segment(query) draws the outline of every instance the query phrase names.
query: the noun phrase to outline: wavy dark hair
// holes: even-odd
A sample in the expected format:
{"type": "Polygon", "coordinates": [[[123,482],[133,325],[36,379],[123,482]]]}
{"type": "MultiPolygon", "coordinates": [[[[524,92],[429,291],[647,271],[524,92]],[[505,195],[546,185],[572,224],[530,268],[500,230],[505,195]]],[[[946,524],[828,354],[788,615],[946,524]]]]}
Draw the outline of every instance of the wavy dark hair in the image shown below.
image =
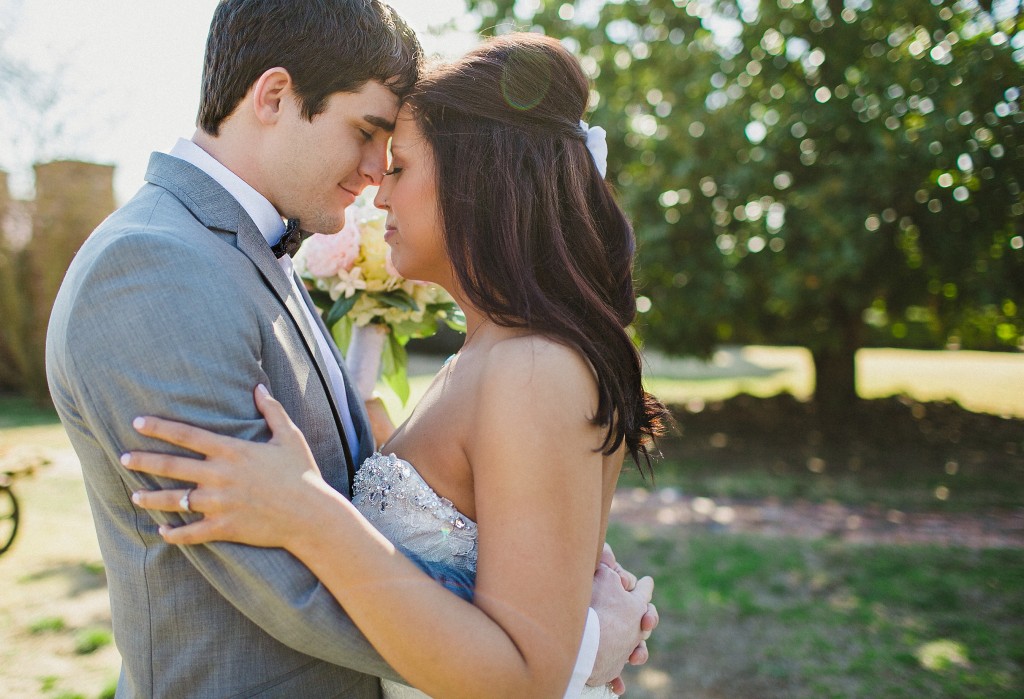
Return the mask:
{"type": "Polygon", "coordinates": [[[328,97],[339,92],[354,92],[371,80],[379,81],[401,98],[416,81],[422,61],[422,49],[412,29],[390,6],[380,0],[221,0],[215,11],[206,45],[198,124],[207,133],[216,136],[223,121],[230,116],[258,78],[269,68],[282,67],[290,73],[305,119],[310,120],[325,109],[328,97]]]}
{"type": "Polygon", "coordinates": [[[668,421],[668,410],[641,386],[641,357],[626,330],[636,313],[632,273],[635,244],[632,228],[588,151],[580,121],[589,98],[589,84],[576,59],[557,40],[534,34],[511,34],[489,40],[458,61],[431,69],[405,98],[434,155],[445,245],[463,294],[497,324],[539,332],[580,351],[596,369],[600,400],[593,423],[607,427],[602,453],[611,454],[623,443],[638,466],[650,468],[650,446],[668,421]]]}

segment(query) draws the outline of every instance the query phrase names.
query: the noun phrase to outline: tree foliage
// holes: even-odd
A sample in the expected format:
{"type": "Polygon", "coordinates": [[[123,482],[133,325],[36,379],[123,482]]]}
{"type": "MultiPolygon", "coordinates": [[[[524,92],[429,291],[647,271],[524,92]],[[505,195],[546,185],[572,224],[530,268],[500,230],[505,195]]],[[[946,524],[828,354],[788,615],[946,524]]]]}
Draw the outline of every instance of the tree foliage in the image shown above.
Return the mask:
{"type": "Polygon", "coordinates": [[[1024,70],[1024,18],[1016,0],[983,7],[969,0],[675,0],[545,2],[468,1],[493,31],[529,28],[561,37],[578,53],[595,86],[593,121],[607,127],[610,137],[610,174],[637,229],[640,281],[651,303],[641,327],[648,342],[677,353],[706,353],[723,342],[787,343],[809,347],[816,361],[819,401],[841,407],[855,398],[853,353],[865,345],[1015,349],[1024,334],[1024,196],[1024,115],[1020,109],[1024,70]]]}

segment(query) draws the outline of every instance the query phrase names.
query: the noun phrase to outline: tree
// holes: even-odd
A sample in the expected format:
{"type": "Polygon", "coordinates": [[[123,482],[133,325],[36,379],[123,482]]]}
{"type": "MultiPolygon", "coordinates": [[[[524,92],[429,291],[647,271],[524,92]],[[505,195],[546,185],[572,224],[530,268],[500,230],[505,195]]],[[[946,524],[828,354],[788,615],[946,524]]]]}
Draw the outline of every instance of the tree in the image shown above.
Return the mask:
{"type": "Polygon", "coordinates": [[[506,32],[513,23],[567,38],[595,82],[593,121],[610,130],[610,174],[638,231],[640,280],[651,302],[641,327],[647,342],[674,352],[707,354],[719,342],[799,344],[811,349],[817,375],[816,399],[826,416],[834,418],[856,401],[854,353],[867,344],[998,349],[1019,348],[1024,330],[1024,196],[1024,116],[1020,109],[1024,39],[1021,5],[1012,0],[986,9],[966,0],[652,0],[617,3],[535,3],[533,13],[510,1],[469,1],[487,27],[506,32]]]}

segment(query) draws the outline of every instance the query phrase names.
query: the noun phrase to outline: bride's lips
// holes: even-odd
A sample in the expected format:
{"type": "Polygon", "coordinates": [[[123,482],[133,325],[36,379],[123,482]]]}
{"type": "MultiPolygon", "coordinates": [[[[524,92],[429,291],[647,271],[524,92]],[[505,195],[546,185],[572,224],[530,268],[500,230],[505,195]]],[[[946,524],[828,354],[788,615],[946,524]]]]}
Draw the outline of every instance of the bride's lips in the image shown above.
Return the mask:
{"type": "Polygon", "coordinates": [[[397,227],[388,225],[385,229],[384,238],[385,242],[391,242],[391,239],[397,235],[397,227]]]}

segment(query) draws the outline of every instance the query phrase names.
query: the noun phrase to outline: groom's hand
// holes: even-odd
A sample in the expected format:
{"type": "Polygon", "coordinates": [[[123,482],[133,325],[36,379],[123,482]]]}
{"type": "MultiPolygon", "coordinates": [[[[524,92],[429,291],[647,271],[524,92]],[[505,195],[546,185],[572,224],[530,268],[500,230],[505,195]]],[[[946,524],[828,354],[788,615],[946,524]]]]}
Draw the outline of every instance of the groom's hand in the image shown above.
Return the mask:
{"type": "Polygon", "coordinates": [[[620,675],[626,663],[640,665],[648,661],[646,641],[658,623],[657,610],[651,602],[654,584],[650,577],[638,579],[618,564],[610,548],[606,545],[598,570],[595,574],[591,605],[598,614],[601,634],[597,658],[588,684],[597,686],[610,683],[617,694],[621,694],[625,688],[620,675]]]}

